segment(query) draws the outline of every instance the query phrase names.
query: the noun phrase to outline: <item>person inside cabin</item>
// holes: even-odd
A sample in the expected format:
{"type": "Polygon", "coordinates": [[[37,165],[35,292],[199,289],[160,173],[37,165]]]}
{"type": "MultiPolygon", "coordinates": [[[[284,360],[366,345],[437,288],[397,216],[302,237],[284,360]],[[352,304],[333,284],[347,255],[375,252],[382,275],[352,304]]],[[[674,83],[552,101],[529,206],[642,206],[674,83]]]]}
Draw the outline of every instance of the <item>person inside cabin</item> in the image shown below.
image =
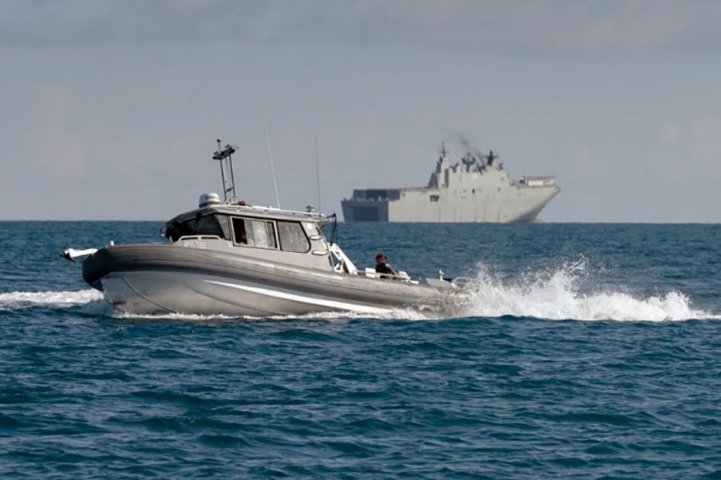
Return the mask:
{"type": "Polygon", "coordinates": [[[382,274],[382,277],[387,276],[394,277],[398,276],[397,272],[387,262],[388,258],[383,252],[379,252],[376,256],[376,261],[375,272],[382,274]]]}
{"type": "Polygon", "coordinates": [[[233,223],[234,225],[236,236],[236,243],[241,244],[248,244],[247,236],[245,228],[245,222],[241,219],[239,219],[233,223]]]}

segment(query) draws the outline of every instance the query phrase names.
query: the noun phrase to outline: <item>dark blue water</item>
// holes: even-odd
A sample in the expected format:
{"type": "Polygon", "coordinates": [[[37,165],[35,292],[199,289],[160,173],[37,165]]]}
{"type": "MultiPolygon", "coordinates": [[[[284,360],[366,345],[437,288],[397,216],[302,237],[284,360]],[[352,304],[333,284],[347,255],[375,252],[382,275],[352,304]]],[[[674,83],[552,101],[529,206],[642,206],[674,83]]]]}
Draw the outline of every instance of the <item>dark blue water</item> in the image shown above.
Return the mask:
{"type": "Polygon", "coordinates": [[[377,250],[385,251],[393,265],[416,275],[472,276],[473,296],[467,303],[431,318],[406,310],[379,319],[356,315],[274,319],[178,317],[142,318],[119,315],[81,281],[80,266],[57,257],[64,247],[100,246],[108,242],[159,241],[160,222],[0,222],[0,478],[449,478],[579,478],[721,478],[721,225],[341,225],[338,241],[359,266],[370,265],[377,250]]]}

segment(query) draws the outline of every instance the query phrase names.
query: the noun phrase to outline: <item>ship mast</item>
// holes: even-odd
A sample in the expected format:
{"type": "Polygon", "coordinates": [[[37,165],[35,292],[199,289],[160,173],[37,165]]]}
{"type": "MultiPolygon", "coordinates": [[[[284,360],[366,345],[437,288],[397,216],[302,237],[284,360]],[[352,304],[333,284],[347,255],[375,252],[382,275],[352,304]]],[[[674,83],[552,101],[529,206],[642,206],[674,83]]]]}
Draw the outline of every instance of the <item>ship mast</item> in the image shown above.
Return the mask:
{"type": "Polygon", "coordinates": [[[449,152],[446,150],[445,143],[443,140],[441,150],[438,152],[441,154],[441,158],[445,158],[449,152]]]}
{"type": "Polygon", "coordinates": [[[237,151],[237,147],[226,144],[225,148],[221,148],[221,139],[217,139],[218,149],[214,154],[212,158],[220,162],[221,176],[223,184],[224,196],[225,203],[232,203],[237,201],[232,162],[232,154],[237,151]]]}

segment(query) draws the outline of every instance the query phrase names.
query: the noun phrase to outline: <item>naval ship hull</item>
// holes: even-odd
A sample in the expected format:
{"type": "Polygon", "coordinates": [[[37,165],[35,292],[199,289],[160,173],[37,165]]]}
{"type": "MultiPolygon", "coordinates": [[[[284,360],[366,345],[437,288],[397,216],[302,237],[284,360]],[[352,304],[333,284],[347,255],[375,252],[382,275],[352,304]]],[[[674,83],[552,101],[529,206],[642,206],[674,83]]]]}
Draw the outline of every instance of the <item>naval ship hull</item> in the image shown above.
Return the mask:
{"type": "Polygon", "coordinates": [[[164,244],[112,246],[100,249],[83,263],[83,276],[88,283],[103,292],[107,301],[123,312],[142,315],[166,314],[171,313],[260,317],[298,315],[320,312],[349,311],[364,313],[382,313],[398,308],[440,306],[449,292],[456,288],[448,282],[414,283],[367,277],[363,275],[352,276],[295,267],[276,262],[253,259],[216,251],[178,247],[164,244]]]}
{"type": "Polygon", "coordinates": [[[503,195],[485,195],[472,193],[456,195],[450,195],[435,189],[406,189],[390,190],[398,193],[395,199],[387,198],[392,195],[368,200],[366,195],[358,195],[361,191],[356,191],[354,197],[341,202],[345,222],[385,222],[470,223],[496,223],[529,222],[535,221],[542,210],[555,196],[560,190],[554,186],[526,187],[514,188],[503,195]]]}

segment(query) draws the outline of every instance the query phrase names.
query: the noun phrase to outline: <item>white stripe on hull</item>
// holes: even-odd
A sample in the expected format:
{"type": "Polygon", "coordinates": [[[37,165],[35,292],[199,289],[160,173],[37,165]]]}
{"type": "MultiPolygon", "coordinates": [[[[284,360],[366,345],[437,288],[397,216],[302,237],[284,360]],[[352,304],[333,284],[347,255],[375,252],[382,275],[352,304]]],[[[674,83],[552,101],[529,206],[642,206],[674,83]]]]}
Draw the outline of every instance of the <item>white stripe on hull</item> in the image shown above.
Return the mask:
{"type": "Polygon", "coordinates": [[[277,288],[246,281],[235,281],[231,279],[196,274],[172,272],[120,272],[109,274],[103,278],[103,289],[110,302],[120,310],[137,314],[151,314],[174,313],[245,316],[255,316],[294,315],[327,311],[351,311],[360,313],[379,314],[388,312],[390,308],[377,307],[336,298],[328,298],[306,293],[277,288]]]}
{"type": "Polygon", "coordinates": [[[344,302],[313,297],[306,295],[300,295],[289,291],[277,289],[272,289],[260,286],[252,286],[248,284],[236,284],[224,282],[208,281],[215,284],[246,291],[250,292],[270,298],[280,299],[294,303],[316,307],[320,307],[324,310],[339,310],[354,311],[360,313],[387,313],[389,309],[378,308],[355,303],[344,302]]]}

